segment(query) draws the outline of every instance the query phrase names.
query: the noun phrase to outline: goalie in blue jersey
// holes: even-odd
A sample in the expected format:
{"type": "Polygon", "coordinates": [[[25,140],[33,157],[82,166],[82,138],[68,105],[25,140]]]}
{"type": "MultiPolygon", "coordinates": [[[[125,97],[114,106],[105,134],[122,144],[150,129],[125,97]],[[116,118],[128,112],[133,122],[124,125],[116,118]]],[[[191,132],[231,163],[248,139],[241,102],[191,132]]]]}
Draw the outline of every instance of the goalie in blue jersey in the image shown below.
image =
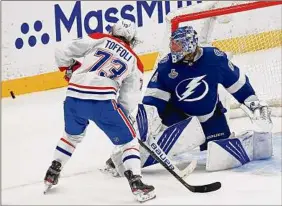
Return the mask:
{"type": "MultiPolygon", "coordinates": [[[[143,100],[142,105],[139,105],[135,126],[136,130],[139,130],[140,138],[149,145],[151,140],[156,142],[162,152],[167,154],[168,158],[177,153],[184,152],[189,152],[198,147],[203,151],[208,150],[207,154],[206,167],[208,171],[222,170],[237,167],[253,160],[264,159],[271,157],[272,153],[272,149],[271,134],[272,124],[269,107],[263,102],[259,100],[247,76],[241,72],[239,68],[230,61],[225,53],[214,47],[199,47],[197,33],[191,26],[184,26],[179,28],[172,33],[170,43],[170,53],[160,61],[148,85],[143,100]],[[241,105],[250,116],[252,122],[260,127],[262,131],[247,131],[237,136],[231,138],[231,132],[225,116],[226,109],[221,102],[219,98],[218,89],[220,83],[241,105]]],[[[115,150],[110,158],[107,162],[107,170],[110,170],[117,175],[122,173],[122,169],[119,162],[120,156],[118,150],[115,150]]],[[[143,167],[149,166],[158,162],[144,150],[141,157],[143,167]]]]}

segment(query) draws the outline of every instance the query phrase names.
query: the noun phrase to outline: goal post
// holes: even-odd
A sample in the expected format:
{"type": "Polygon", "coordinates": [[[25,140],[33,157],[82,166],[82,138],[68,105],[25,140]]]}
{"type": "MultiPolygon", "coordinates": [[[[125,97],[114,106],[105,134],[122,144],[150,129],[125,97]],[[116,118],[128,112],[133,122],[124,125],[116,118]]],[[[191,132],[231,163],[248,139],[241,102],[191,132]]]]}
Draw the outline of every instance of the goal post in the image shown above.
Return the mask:
{"type": "MultiPolygon", "coordinates": [[[[168,14],[166,18],[166,29],[158,58],[156,63],[169,52],[169,41],[171,32],[181,26],[190,25],[194,27],[198,33],[200,46],[214,46],[227,53],[232,62],[239,67],[241,71],[248,75],[251,83],[260,99],[266,101],[273,109],[272,115],[281,117],[282,100],[281,97],[281,55],[282,37],[281,18],[282,1],[216,1],[212,2],[208,1],[177,10],[168,14]]],[[[220,98],[229,110],[229,117],[232,118],[242,117],[244,114],[236,100],[222,88],[220,88],[220,98]]]]}

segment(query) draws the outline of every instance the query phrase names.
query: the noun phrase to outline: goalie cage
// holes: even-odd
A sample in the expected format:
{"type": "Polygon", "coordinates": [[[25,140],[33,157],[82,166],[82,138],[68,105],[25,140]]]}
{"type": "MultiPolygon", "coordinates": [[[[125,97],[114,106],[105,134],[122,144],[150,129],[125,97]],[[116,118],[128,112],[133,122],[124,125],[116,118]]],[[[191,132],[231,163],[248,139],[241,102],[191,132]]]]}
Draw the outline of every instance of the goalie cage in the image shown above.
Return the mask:
{"type": "MultiPolygon", "coordinates": [[[[259,98],[267,102],[272,109],[272,116],[281,117],[281,49],[282,41],[281,18],[281,1],[257,2],[243,1],[231,2],[233,1],[213,2],[205,2],[177,10],[168,14],[166,18],[166,29],[161,48],[154,69],[159,60],[163,58],[169,51],[169,40],[171,32],[180,26],[187,25],[193,26],[197,31],[199,35],[199,44],[202,46],[214,46],[227,53],[232,62],[240,68],[242,72],[247,74],[259,98]]],[[[220,98],[228,110],[228,115],[230,119],[244,117],[245,113],[240,108],[240,106],[236,100],[220,86],[219,91],[220,98]]]]}

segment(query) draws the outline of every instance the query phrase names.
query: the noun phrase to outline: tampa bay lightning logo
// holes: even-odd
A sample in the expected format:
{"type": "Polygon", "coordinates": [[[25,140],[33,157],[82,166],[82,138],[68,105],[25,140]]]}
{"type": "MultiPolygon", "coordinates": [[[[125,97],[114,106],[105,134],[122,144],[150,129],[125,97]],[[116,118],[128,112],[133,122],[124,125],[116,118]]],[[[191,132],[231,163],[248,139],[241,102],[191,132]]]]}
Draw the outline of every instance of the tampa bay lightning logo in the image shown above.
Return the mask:
{"type": "Polygon", "coordinates": [[[200,100],[205,97],[209,90],[209,87],[207,83],[204,79],[204,77],[207,75],[203,75],[203,76],[186,79],[182,81],[177,85],[175,90],[176,94],[176,95],[180,101],[192,102],[200,100]]]}

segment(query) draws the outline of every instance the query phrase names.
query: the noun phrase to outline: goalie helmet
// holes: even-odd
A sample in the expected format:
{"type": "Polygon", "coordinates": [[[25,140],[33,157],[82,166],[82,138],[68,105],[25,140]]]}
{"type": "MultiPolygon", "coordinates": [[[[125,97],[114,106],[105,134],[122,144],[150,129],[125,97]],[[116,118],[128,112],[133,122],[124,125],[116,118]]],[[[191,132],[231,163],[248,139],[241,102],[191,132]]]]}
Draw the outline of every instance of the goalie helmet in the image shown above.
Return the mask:
{"type": "Polygon", "coordinates": [[[197,33],[193,28],[192,26],[186,26],[182,27],[179,27],[176,31],[172,32],[172,34],[170,40],[170,47],[172,58],[173,63],[175,63],[181,60],[185,57],[185,55],[194,53],[195,52],[198,45],[198,37],[197,33]]]}
{"type": "Polygon", "coordinates": [[[135,23],[129,20],[125,19],[122,19],[120,20],[112,26],[110,33],[111,34],[116,37],[119,38],[129,44],[134,45],[134,43],[136,40],[136,33],[137,35],[136,27],[135,23]]]}

